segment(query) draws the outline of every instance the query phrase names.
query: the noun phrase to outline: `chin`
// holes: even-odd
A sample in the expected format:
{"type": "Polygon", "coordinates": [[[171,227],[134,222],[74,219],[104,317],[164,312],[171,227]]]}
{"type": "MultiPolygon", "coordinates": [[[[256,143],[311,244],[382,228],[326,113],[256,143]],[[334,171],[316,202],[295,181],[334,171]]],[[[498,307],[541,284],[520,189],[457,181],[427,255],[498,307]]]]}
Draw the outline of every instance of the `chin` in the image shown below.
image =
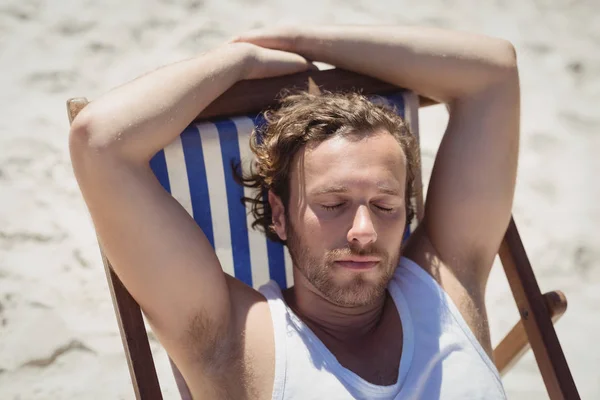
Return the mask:
{"type": "Polygon", "coordinates": [[[356,276],[350,282],[340,283],[336,283],[331,280],[331,285],[322,291],[324,295],[328,300],[337,305],[347,307],[365,306],[373,303],[384,295],[389,281],[380,280],[379,282],[374,282],[369,279],[365,279],[364,277],[356,276]]]}

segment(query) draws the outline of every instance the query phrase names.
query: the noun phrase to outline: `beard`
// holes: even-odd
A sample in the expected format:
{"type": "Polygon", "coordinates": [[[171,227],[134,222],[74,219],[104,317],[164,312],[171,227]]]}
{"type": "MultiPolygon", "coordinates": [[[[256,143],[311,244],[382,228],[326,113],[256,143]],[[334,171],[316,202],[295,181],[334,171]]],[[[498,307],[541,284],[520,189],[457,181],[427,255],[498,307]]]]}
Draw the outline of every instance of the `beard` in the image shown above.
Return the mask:
{"type": "Polygon", "coordinates": [[[400,244],[396,253],[392,255],[373,246],[361,249],[354,247],[350,244],[344,248],[329,250],[320,258],[310,252],[309,247],[297,233],[288,220],[286,226],[287,244],[294,267],[314,286],[322,296],[332,303],[344,307],[352,307],[369,305],[385,294],[386,289],[393,275],[400,258],[400,244]],[[353,255],[360,256],[378,256],[381,260],[378,265],[374,267],[376,271],[360,272],[353,272],[350,279],[344,279],[340,276],[336,277],[336,269],[341,268],[335,265],[335,260],[353,255]]]}

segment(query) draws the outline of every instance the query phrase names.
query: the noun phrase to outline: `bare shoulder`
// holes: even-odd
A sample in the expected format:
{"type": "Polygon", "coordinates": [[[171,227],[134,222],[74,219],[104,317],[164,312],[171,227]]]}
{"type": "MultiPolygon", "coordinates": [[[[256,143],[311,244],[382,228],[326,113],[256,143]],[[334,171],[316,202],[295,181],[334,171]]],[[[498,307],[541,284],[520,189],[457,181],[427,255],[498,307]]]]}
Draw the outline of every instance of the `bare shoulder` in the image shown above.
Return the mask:
{"type": "Polygon", "coordinates": [[[414,231],[402,254],[416,263],[434,278],[449,296],[457,307],[473,333],[487,353],[492,357],[492,349],[485,302],[485,288],[479,281],[459,276],[458,271],[463,270],[453,268],[443,261],[427,236],[422,226],[414,231]]]}

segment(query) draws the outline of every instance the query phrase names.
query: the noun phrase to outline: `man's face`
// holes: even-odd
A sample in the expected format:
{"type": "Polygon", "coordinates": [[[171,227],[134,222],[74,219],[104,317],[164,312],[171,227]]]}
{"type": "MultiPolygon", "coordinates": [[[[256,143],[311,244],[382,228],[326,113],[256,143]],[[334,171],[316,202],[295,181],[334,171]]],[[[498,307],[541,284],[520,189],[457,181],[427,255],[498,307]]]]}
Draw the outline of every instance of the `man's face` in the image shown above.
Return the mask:
{"type": "Polygon", "coordinates": [[[384,131],[359,139],[353,138],[335,137],[299,152],[294,161],[290,179],[290,199],[288,217],[285,222],[285,234],[294,265],[320,294],[335,304],[343,306],[367,305],[382,295],[398,263],[406,217],[405,208],[406,160],[399,143],[388,133],[384,131]]]}

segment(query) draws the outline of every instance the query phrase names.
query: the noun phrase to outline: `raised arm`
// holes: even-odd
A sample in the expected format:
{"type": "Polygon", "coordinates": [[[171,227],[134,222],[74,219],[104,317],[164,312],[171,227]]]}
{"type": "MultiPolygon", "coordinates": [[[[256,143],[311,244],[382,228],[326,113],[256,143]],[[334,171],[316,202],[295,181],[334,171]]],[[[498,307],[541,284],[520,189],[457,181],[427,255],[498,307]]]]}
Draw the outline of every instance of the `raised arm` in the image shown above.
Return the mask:
{"type": "Polygon", "coordinates": [[[161,68],[114,90],[89,104],[73,121],[69,142],[74,172],[91,215],[101,244],[120,279],[140,305],[160,340],[184,373],[192,362],[216,364],[215,357],[226,356],[227,340],[230,336],[232,320],[231,282],[222,271],[215,253],[200,228],[187,213],[161,186],[150,170],[149,161],[153,155],[175,139],[200,111],[238,80],[278,75],[302,71],[311,66],[303,58],[295,54],[259,48],[249,44],[229,44],[201,56],[161,68]]]}
{"type": "Polygon", "coordinates": [[[437,29],[410,27],[352,27],[325,27],[292,28],[249,32],[236,40],[298,53],[312,60],[320,61],[375,77],[449,104],[450,108],[450,121],[438,152],[428,191],[424,221],[422,227],[436,254],[470,290],[483,289],[494,258],[510,218],[516,175],[519,133],[519,86],[515,52],[511,44],[507,41],[484,36],[437,29]]]}

